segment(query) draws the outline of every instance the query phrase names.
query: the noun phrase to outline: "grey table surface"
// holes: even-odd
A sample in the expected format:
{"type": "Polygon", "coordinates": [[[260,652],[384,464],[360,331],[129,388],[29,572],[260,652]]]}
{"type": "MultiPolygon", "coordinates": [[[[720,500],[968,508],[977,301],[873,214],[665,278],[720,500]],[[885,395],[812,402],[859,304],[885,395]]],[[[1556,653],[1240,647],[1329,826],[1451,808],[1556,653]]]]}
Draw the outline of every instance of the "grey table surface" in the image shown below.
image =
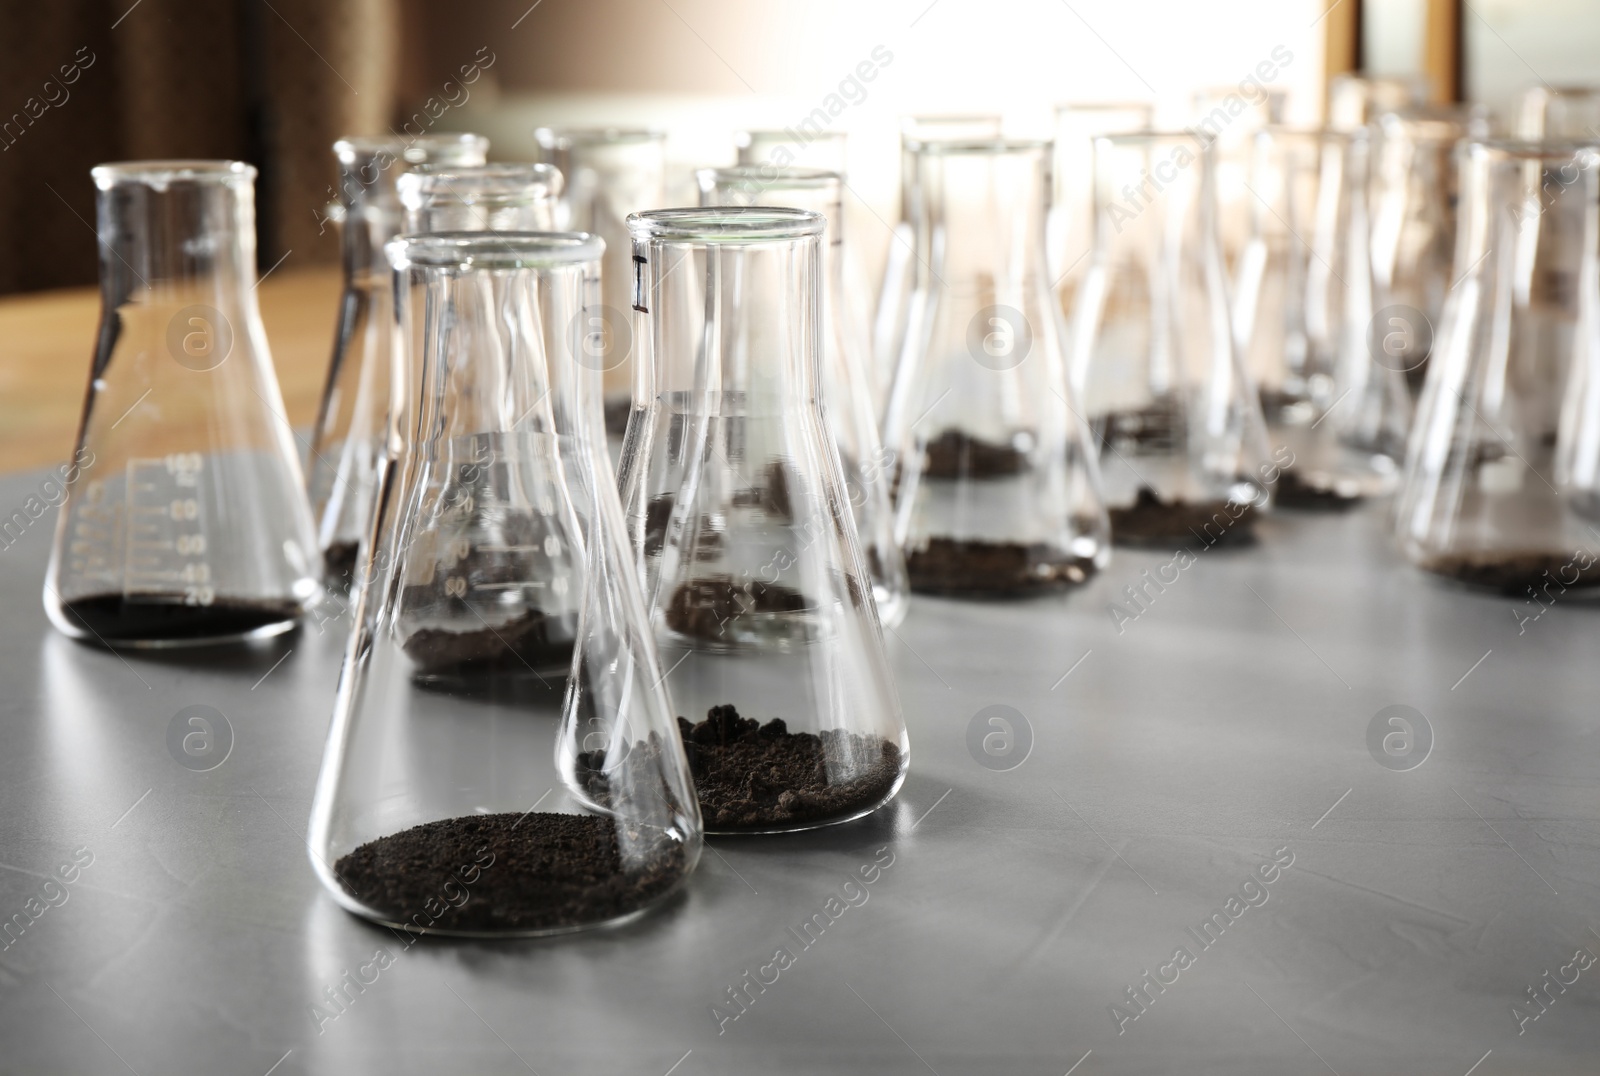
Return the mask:
{"type": "MultiPolygon", "coordinates": [[[[888,641],[912,736],[912,771],[897,801],[866,820],[805,835],[714,840],[682,898],[617,931],[506,943],[398,939],[337,909],[311,873],[303,836],[347,629],[336,623],[257,648],[138,658],[75,644],[49,629],[38,600],[52,517],[0,552],[0,914],[28,927],[0,950],[0,1073],[513,1073],[700,1074],[794,1072],[1103,1074],[1156,1072],[1505,1074],[1594,1072],[1600,1065],[1600,968],[1575,952],[1600,953],[1600,734],[1595,702],[1600,612],[1569,600],[1520,623],[1512,600],[1467,594],[1420,576],[1389,549],[1377,507],[1343,516],[1276,516],[1252,550],[1207,550],[1134,619],[1116,623],[1108,604],[1171,554],[1119,552],[1107,573],[1068,597],[1017,605],[921,600],[888,641]],[[222,710],[235,735],[227,761],[203,773],[178,765],[165,742],[172,715],[191,704],[222,710]],[[1368,726],[1392,704],[1419,710],[1434,739],[1422,765],[1392,770],[1368,750],[1368,726]],[[995,705],[1020,713],[1007,770],[967,745],[974,718],[995,705]],[[1246,885],[1274,854],[1293,863],[1266,886],[1246,885]],[[820,914],[827,928],[804,944],[791,929],[820,914]],[[865,865],[887,862],[868,887],[844,886],[865,865]],[[1195,932],[1218,910],[1227,929],[1200,939],[1195,932]],[[64,865],[75,884],[47,884],[64,865]]],[[[0,513],[26,500],[38,476],[0,480],[0,513]]]]}

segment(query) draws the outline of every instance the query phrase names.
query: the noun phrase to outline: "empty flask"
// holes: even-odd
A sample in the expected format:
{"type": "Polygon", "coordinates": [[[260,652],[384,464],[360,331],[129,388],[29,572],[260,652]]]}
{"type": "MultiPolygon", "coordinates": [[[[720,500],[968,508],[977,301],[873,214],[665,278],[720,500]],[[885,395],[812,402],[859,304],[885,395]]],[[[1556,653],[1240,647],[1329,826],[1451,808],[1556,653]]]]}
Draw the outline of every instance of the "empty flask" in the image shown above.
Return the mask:
{"type": "Polygon", "coordinates": [[[903,557],[895,541],[890,487],[893,459],[884,451],[866,375],[867,348],[854,323],[844,316],[844,264],[848,253],[842,237],[841,179],[836,173],[765,167],[702,170],[698,174],[703,205],[770,205],[812,210],[823,215],[828,223],[822,245],[822,278],[820,288],[822,315],[822,397],[835,435],[848,495],[882,622],[893,627],[903,619],[909,599],[903,557]]]}
{"type": "Polygon", "coordinates": [[[1212,165],[1214,146],[1186,132],[1113,135],[1096,139],[1096,247],[1074,314],[1070,377],[1097,439],[1114,542],[1170,548],[1173,543],[1238,544],[1252,540],[1258,514],[1270,506],[1270,492],[1287,457],[1271,460],[1257,391],[1240,358],[1231,325],[1226,276],[1217,235],[1212,165]]]}
{"type": "Polygon", "coordinates": [[[641,373],[620,477],[630,531],[642,568],[650,614],[709,832],[776,832],[843,822],[876,810],[898,791],[908,760],[906,733],[865,562],[821,389],[821,240],[826,222],[815,213],[789,208],[719,207],[652,211],[632,217],[640,354],[651,361],[641,373]]]}
{"type": "Polygon", "coordinates": [[[1065,374],[1062,318],[1048,279],[1044,247],[1050,152],[1049,142],[980,140],[918,144],[916,154],[931,260],[923,275],[887,415],[885,441],[897,461],[896,525],[913,591],[972,598],[1022,597],[1057,591],[1085,581],[1107,563],[1111,551],[1089,432],[1076,411],[1065,374]]]}
{"type": "Polygon", "coordinates": [[[478,935],[548,934],[628,920],[673,892],[696,863],[701,831],[693,790],[650,634],[603,439],[584,427],[597,420],[598,373],[579,361],[586,307],[596,302],[601,242],[592,236],[554,233],[445,233],[396,239],[389,248],[400,278],[403,317],[420,303],[424,346],[416,358],[414,416],[381,473],[371,582],[362,589],[314,803],[309,847],[317,874],[341,906],[371,919],[410,931],[478,935]]]}
{"type": "Polygon", "coordinates": [[[1560,443],[1584,441],[1571,415],[1563,430],[1563,394],[1576,407],[1594,391],[1585,382],[1600,298],[1596,277],[1596,237],[1600,232],[1600,154],[1593,147],[1545,142],[1469,142],[1460,160],[1462,207],[1455,271],[1459,279],[1450,292],[1408,445],[1404,483],[1396,508],[1396,534],[1403,553],[1417,565],[1452,580],[1526,598],[1600,584],[1600,570],[1593,569],[1600,538],[1579,512],[1583,505],[1578,492],[1574,465],[1584,454],[1560,443]]]}
{"type": "Polygon", "coordinates": [[[92,170],[97,194],[102,313],[86,398],[43,594],[51,623],[71,637],[113,646],[170,647],[256,638],[288,631],[317,592],[319,558],[296,450],[257,308],[253,166],[233,161],[152,161],[102,165],[92,170]]]}
{"type": "Polygon", "coordinates": [[[309,468],[309,489],[327,581],[333,586],[347,586],[353,581],[358,550],[370,519],[377,469],[384,451],[385,419],[389,412],[393,355],[393,280],[384,252],[385,244],[403,230],[403,212],[396,190],[397,178],[415,166],[430,164],[448,168],[483,165],[488,141],[480,135],[464,134],[381,139],[347,138],[334,143],[340,174],[338,192],[343,278],[332,356],[313,432],[309,468]]]}
{"type": "Polygon", "coordinates": [[[628,425],[633,388],[633,340],[630,308],[633,267],[629,260],[630,239],[625,220],[631,213],[660,207],[666,203],[666,135],[654,130],[605,127],[601,128],[540,128],[535,132],[542,160],[555,166],[564,175],[565,187],[557,208],[557,227],[595,234],[607,243],[601,274],[601,300],[593,315],[599,320],[592,338],[599,351],[593,358],[603,371],[606,428],[616,450],[628,425]]]}

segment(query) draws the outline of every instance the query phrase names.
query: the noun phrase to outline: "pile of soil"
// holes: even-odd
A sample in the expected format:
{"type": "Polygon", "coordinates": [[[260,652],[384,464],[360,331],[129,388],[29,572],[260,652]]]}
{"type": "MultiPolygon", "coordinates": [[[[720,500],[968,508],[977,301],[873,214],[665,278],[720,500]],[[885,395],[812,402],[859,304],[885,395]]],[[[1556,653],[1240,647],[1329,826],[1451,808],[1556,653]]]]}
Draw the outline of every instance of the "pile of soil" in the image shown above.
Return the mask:
{"type": "Polygon", "coordinates": [[[1150,487],[1140,487],[1134,505],[1109,510],[1114,544],[1135,547],[1163,546],[1175,541],[1196,543],[1207,546],[1239,546],[1254,543],[1254,526],[1259,512],[1250,504],[1235,519],[1227,501],[1163,501],[1150,487]]]}
{"type": "Polygon", "coordinates": [[[758,507],[771,516],[786,523],[793,522],[794,517],[790,495],[790,485],[789,468],[781,459],[772,459],[763,470],[763,484],[735,492],[731,499],[733,505],[743,507],[758,507]]]}
{"type": "Polygon", "coordinates": [[[1530,588],[1537,592],[1550,583],[1569,589],[1600,587],[1600,562],[1584,571],[1575,563],[1573,551],[1510,550],[1506,551],[1483,551],[1440,555],[1424,561],[1421,566],[1426,570],[1472,586],[1491,589],[1508,596],[1526,597],[1530,588]],[[1576,572],[1577,580],[1566,582],[1576,572]]]}
{"type": "Polygon", "coordinates": [[[240,635],[299,617],[304,611],[299,603],[286,600],[275,601],[218,597],[209,606],[187,605],[176,594],[170,601],[130,601],[119,593],[83,597],[64,603],[63,609],[69,619],[80,624],[106,644],[133,643],[150,640],[193,640],[240,635]]]}
{"type": "Polygon", "coordinates": [[[983,440],[954,429],[947,429],[924,446],[925,458],[923,477],[938,479],[987,479],[1021,474],[1027,468],[1028,456],[1014,447],[983,440]]]}
{"type": "Polygon", "coordinates": [[[733,705],[711,707],[705,720],[693,725],[681,716],[678,721],[707,829],[721,831],[770,828],[850,816],[877,805],[889,794],[900,774],[901,753],[896,743],[835,728],[816,734],[789,732],[784,721],[776,718],[765,723],[741,717],[733,705]]]}
{"type": "Polygon", "coordinates": [[[357,542],[340,540],[332,543],[323,552],[324,578],[330,585],[348,588],[354,580],[359,546],[357,542]]]}
{"type": "Polygon", "coordinates": [[[1100,448],[1104,450],[1117,446],[1131,445],[1136,449],[1159,451],[1172,449],[1181,440],[1180,413],[1172,406],[1157,405],[1141,409],[1108,413],[1095,420],[1100,429],[1100,448]]]}
{"type": "Polygon", "coordinates": [[[815,608],[815,604],[795,589],[759,581],[735,582],[731,576],[721,575],[687,581],[678,585],[663,614],[667,626],[679,634],[715,642],[733,642],[735,637],[729,629],[729,622],[738,616],[754,614],[801,612],[815,608]]]}
{"type": "Polygon", "coordinates": [[[364,844],[335,862],[332,870],[352,896],[387,919],[401,923],[428,923],[431,928],[458,931],[537,931],[576,927],[614,919],[640,910],[670,890],[687,873],[688,865],[682,844],[654,827],[628,826],[610,817],[543,813],[472,815],[428,823],[364,844]],[[477,880],[468,885],[457,872],[478,866],[477,880]],[[462,890],[468,895],[459,907],[453,906],[448,894],[462,890]],[[428,910],[441,905],[446,909],[438,918],[428,910]],[[454,880],[447,894],[442,887],[454,880]]]}
{"type": "MultiPolygon", "coordinates": [[[[659,494],[647,502],[643,551],[647,557],[660,555],[675,502],[674,494],[659,494]]],[[[700,520],[700,527],[695,538],[694,560],[699,561],[713,560],[720,556],[724,548],[723,535],[713,527],[710,517],[703,514],[700,520]]]]}
{"type": "Polygon", "coordinates": [[[983,598],[1022,597],[1058,590],[1087,581],[1097,570],[1093,560],[1064,554],[1058,547],[1042,543],[1027,544],[962,540],[938,537],[930,539],[925,547],[908,552],[906,560],[910,585],[915,592],[947,596],[983,598]]]}
{"type": "Polygon", "coordinates": [[[1297,471],[1292,469],[1280,472],[1274,495],[1274,504],[1281,508],[1304,510],[1343,511],[1359,503],[1363,498],[1358,494],[1346,495],[1329,485],[1315,483],[1307,480],[1297,471]]]}
{"type": "Polygon", "coordinates": [[[556,672],[563,675],[570,665],[574,643],[571,639],[550,641],[546,614],[539,610],[531,609],[504,623],[460,631],[436,627],[421,628],[408,635],[401,646],[415,666],[415,676],[457,675],[467,677],[506,673],[525,673],[529,670],[556,672]]]}

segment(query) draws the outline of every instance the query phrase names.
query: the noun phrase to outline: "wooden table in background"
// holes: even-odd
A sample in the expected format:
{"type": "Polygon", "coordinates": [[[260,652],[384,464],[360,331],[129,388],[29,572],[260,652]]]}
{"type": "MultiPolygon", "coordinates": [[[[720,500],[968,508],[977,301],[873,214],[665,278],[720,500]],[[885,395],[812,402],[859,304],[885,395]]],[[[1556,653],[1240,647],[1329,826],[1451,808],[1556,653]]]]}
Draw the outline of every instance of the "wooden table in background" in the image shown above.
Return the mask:
{"type": "MultiPolygon", "coordinates": [[[[0,298],[0,474],[47,466],[70,458],[80,416],[99,315],[99,292],[95,287],[0,298]]],[[[339,270],[328,267],[295,271],[281,269],[259,284],[259,301],[289,420],[299,429],[313,422],[330,355],[339,289],[339,270]]]]}

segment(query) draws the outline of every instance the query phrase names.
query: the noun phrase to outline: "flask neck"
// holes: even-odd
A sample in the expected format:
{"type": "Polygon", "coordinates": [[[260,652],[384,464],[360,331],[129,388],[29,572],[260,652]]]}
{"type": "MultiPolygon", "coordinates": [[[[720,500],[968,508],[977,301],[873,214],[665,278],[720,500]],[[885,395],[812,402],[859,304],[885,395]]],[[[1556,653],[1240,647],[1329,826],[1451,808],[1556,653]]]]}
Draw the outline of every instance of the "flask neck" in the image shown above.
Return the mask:
{"type": "Polygon", "coordinates": [[[98,199],[98,227],[102,287],[113,306],[121,305],[129,295],[141,289],[161,295],[179,296],[188,294],[243,297],[255,283],[256,244],[253,190],[249,183],[177,182],[161,187],[142,182],[118,183],[102,188],[98,199]]]}
{"type": "MultiPolygon", "coordinates": [[[[1019,148],[1013,144],[998,143],[991,149],[934,143],[918,154],[919,195],[925,217],[923,231],[934,276],[946,289],[989,296],[998,288],[1045,287],[1045,219],[1050,189],[1048,144],[1019,148]]],[[[1020,304],[1020,296],[994,296],[984,301],[1020,304]]]]}

